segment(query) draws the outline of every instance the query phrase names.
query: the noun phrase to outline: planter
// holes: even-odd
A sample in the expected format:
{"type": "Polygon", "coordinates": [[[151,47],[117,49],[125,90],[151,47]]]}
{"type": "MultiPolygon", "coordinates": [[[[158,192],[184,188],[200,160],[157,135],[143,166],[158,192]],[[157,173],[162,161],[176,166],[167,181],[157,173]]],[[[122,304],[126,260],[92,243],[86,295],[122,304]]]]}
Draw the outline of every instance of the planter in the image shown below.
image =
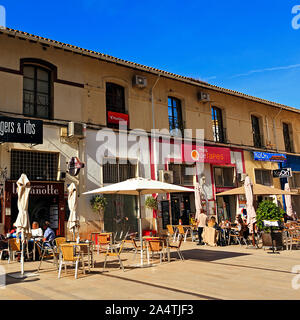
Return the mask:
{"type": "Polygon", "coordinates": [[[272,247],[272,241],[273,239],[273,244],[276,249],[284,247],[283,246],[283,236],[282,232],[278,231],[273,231],[272,234],[269,232],[263,232],[262,235],[262,239],[263,247],[272,247]]]}

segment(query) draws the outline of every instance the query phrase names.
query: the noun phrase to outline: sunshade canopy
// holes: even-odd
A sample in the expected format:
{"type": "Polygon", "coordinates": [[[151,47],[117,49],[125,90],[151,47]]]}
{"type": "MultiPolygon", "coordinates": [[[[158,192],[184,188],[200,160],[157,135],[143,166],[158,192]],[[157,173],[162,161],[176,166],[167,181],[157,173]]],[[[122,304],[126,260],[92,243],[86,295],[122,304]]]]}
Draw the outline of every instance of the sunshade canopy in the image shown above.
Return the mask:
{"type": "Polygon", "coordinates": [[[102,194],[117,194],[136,195],[140,195],[156,193],[161,193],[184,192],[194,192],[194,190],[192,189],[179,186],[149,179],[141,178],[132,178],[134,179],[129,179],[121,182],[83,193],[84,194],[93,194],[97,193],[102,194]]]}
{"type": "MultiPolygon", "coordinates": [[[[259,184],[253,184],[253,194],[256,195],[299,195],[296,193],[290,192],[283,190],[275,188],[273,188],[259,184]]],[[[216,194],[217,196],[234,195],[240,195],[245,194],[245,189],[243,185],[242,187],[236,188],[223,192],[216,194]]]]}

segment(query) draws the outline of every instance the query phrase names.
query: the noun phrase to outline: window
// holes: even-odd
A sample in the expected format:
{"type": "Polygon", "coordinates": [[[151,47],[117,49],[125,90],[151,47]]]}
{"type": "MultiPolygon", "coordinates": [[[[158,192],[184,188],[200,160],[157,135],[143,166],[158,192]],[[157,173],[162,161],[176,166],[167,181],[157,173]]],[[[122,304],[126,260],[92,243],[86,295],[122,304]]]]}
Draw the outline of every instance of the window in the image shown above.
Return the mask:
{"type": "Polygon", "coordinates": [[[173,134],[178,130],[180,130],[182,135],[183,135],[183,127],[182,114],[181,101],[178,99],[172,97],[168,97],[168,107],[169,127],[169,131],[172,132],[173,130],[173,134]]]}
{"type": "Polygon", "coordinates": [[[222,110],[221,109],[216,107],[212,107],[212,124],[214,140],[216,142],[225,142],[225,133],[223,125],[222,112],[222,110]]]}
{"type": "Polygon", "coordinates": [[[121,86],[113,83],[107,82],[106,85],[106,105],[107,111],[112,111],[116,112],[125,113],[125,98],[124,87],[121,86]]]}
{"type": "Polygon", "coordinates": [[[234,168],[232,167],[214,167],[214,171],[215,185],[218,187],[233,187],[234,185],[234,168]]]}
{"type": "Polygon", "coordinates": [[[36,181],[57,181],[58,163],[59,157],[58,153],[40,152],[33,151],[29,151],[11,150],[11,179],[15,180],[19,179],[22,173],[26,174],[29,180],[36,181]]]}
{"type": "Polygon", "coordinates": [[[252,126],[253,140],[253,142],[255,147],[260,148],[263,146],[262,140],[262,136],[260,130],[260,119],[257,117],[253,115],[251,117],[252,126]]]}
{"type": "Polygon", "coordinates": [[[131,178],[135,178],[136,176],[137,164],[132,163],[132,159],[129,163],[129,160],[123,160],[117,159],[115,164],[109,162],[103,165],[103,183],[115,183],[123,181],[131,178]]]}
{"type": "Polygon", "coordinates": [[[255,180],[257,184],[260,184],[268,186],[272,186],[272,179],[271,172],[272,171],[268,170],[255,169],[255,180]]]}
{"type": "Polygon", "coordinates": [[[285,151],[288,152],[293,152],[292,139],[291,140],[292,135],[291,130],[291,126],[289,124],[285,123],[283,123],[283,134],[285,147],[285,151]]]}
{"type": "Polygon", "coordinates": [[[292,175],[293,174],[291,178],[289,178],[290,186],[292,188],[300,188],[300,172],[296,172],[293,171],[292,175]]]}
{"type": "Polygon", "coordinates": [[[189,186],[189,185],[193,185],[193,178],[196,173],[195,165],[177,164],[169,163],[169,170],[173,171],[173,183],[175,184],[189,186]]]}
{"type": "Polygon", "coordinates": [[[23,69],[23,111],[24,115],[33,116],[31,117],[47,118],[51,118],[51,70],[35,65],[25,65],[23,69]]]}

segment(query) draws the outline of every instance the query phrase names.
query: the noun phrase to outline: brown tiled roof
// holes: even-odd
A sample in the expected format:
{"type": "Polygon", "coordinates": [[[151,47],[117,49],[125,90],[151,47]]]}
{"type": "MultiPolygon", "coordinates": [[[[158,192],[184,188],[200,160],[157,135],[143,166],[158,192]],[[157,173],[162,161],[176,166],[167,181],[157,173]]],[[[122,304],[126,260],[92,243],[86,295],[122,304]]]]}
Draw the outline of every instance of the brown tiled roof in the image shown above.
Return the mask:
{"type": "Polygon", "coordinates": [[[210,84],[206,82],[189,77],[187,77],[151,67],[118,58],[105,54],[91,50],[85,49],[72,45],[53,40],[38,36],[30,34],[26,32],[15,30],[10,28],[0,29],[0,33],[4,33],[18,37],[36,41],[42,44],[50,45],[75,52],[87,55],[95,58],[96,57],[102,60],[137,69],[144,72],[148,72],[152,73],[169,78],[174,79],[204,88],[224,93],[251,100],[257,102],[262,103],[278,108],[298,113],[300,113],[299,109],[288,106],[274,102],[249,95],[236,91],[230,89],[226,89],[215,85],[210,84]]]}

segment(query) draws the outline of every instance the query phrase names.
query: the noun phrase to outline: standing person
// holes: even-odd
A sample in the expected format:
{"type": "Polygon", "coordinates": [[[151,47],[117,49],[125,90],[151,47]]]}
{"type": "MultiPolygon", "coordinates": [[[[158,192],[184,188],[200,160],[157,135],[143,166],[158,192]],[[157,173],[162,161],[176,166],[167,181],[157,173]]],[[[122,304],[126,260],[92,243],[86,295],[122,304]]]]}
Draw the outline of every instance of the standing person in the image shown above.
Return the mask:
{"type": "Polygon", "coordinates": [[[199,216],[199,221],[197,221],[198,231],[198,241],[197,245],[202,245],[202,236],[203,230],[207,223],[207,216],[202,210],[199,216]]]}

